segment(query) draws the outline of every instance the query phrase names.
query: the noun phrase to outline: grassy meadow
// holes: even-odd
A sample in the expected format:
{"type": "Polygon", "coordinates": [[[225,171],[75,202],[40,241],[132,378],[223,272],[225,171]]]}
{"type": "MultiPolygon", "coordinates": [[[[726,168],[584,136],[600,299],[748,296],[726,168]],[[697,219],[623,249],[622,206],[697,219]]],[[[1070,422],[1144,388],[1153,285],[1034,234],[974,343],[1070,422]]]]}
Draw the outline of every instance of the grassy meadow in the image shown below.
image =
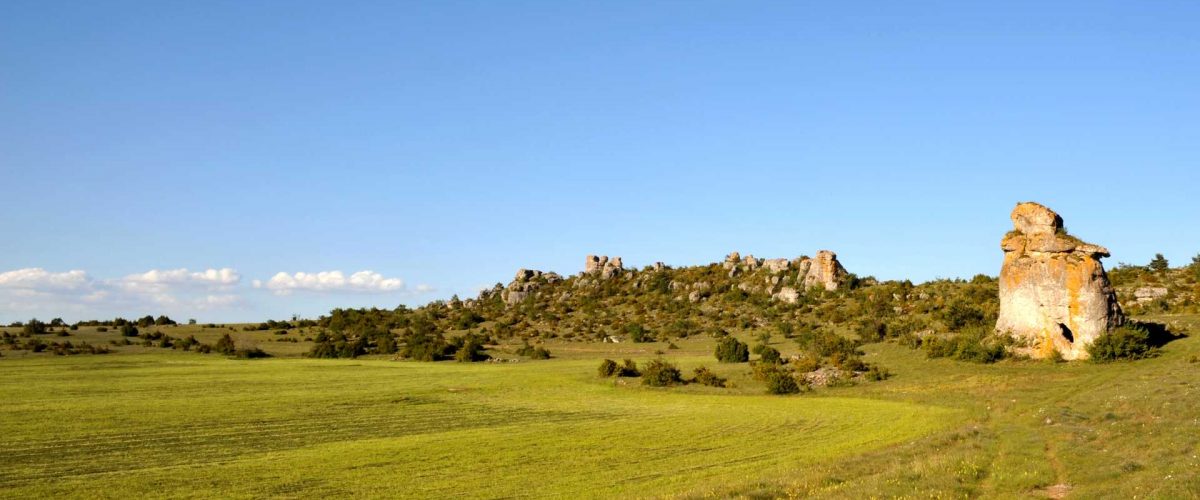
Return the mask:
{"type": "MultiPolygon", "coordinates": [[[[865,359],[889,368],[892,379],[789,396],[767,396],[744,364],[720,365],[712,357],[712,339],[690,338],[676,345],[548,342],[553,360],[506,363],[403,362],[388,359],[320,360],[292,357],[305,350],[306,342],[277,342],[273,332],[234,332],[240,343],[255,343],[278,358],[245,361],[151,347],[123,346],[108,355],[5,354],[0,363],[0,497],[398,497],[639,497],[828,496],[1158,498],[1194,497],[1200,488],[1200,402],[1194,392],[1200,382],[1200,337],[1187,337],[1167,345],[1156,359],[1108,364],[1006,361],[987,366],[936,358],[890,343],[867,344],[865,359]],[[636,379],[601,379],[595,373],[601,358],[651,360],[658,352],[689,372],[702,364],[731,379],[733,388],[721,389],[694,385],[664,389],[642,387],[636,379]]],[[[179,325],[163,331],[216,337],[230,331],[179,325]]],[[[83,328],[70,339],[98,343],[118,336],[83,328]]],[[[1159,317],[1196,330],[1198,316],[1159,317]]],[[[771,343],[787,355],[790,343],[778,337],[771,343]]]]}

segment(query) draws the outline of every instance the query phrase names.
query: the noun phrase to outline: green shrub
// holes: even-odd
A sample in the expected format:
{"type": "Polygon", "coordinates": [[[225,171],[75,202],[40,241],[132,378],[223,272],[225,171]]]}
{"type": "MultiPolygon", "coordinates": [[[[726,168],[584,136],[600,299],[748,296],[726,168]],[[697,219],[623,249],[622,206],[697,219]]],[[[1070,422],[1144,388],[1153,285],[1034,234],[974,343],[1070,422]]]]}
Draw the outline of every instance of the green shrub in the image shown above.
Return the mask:
{"type": "Polygon", "coordinates": [[[1133,322],[1097,337],[1087,348],[1093,362],[1101,363],[1125,359],[1140,359],[1151,356],[1156,351],[1151,342],[1151,335],[1149,329],[1140,324],[1133,322]]]}
{"type": "Polygon", "coordinates": [[[779,351],[771,347],[763,345],[761,349],[758,349],[761,362],[777,364],[781,363],[781,356],[779,351]]]}
{"type": "Polygon", "coordinates": [[[694,370],[693,382],[708,386],[724,388],[727,382],[725,378],[720,377],[706,367],[701,366],[694,370]]]}
{"type": "Polygon", "coordinates": [[[776,367],[775,369],[765,372],[765,376],[767,388],[767,393],[772,394],[782,395],[799,393],[801,389],[792,373],[786,370],[776,367]]]}
{"type": "Polygon", "coordinates": [[[871,381],[880,381],[885,380],[891,377],[891,373],[887,370],[876,365],[871,365],[866,374],[866,378],[871,381]]]}
{"type": "Polygon", "coordinates": [[[653,339],[642,325],[635,323],[627,324],[624,329],[630,341],[636,343],[652,342],[653,339]]]}
{"type": "Polygon", "coordinates": [[[650,361],[643,370],[642,379],[642,384],[655,387],[662,387],[675,385],[684,383],[680,370],[673,364],[665,360],[660,358],[650,361]]]}
{"type": "Polygon", "coordinates": [[[455,360],[459,362],[475,362],[487,360],[489,356],[483,352],[483,345],[478,341],[474,339],[470,339],[463,344],[455,353],[455,360]]]}
{"type": "Polygon", "coordinates": [[[953,359],[981,363],[992,363],[1005,358],[1008,354],[1004,339],[994,334],[984,327],[971,328],[950,336],[941,338],[934,336],[926,337],[922,342],[922,347],[929,358],[947,357],[953,359]]]}
{"type": "Polygon", "coordinates": [[[721,339],[718,343],[715,350],[715,356],[718,361],[724,363],[739,363],[749,361],[749,347],[744,343],[731,336],[728,336],[721,339]]]}
{"type": "Polygon", "coordinates": [[[131,324],[126,324],[120,327],[120,331],[121,335],[127,337],[135,337],[139,335],[139,331],[138,328],[131,324]]]}
{"type": "Polygon", "coordinates": [[[404,348],[400,352],[403,357],[420,361],[433,361],[444,358],[451,351],[451,346],[447,344],[443,336],[439,334],[433,334],[418,330],[413,330],[407,335],[404,348]]]}
{"type": "Polygon", "coordinates": [[[213,350],[221,354],[228,355],[233,355],[236,351],[236,346],[232,338],[228,334],[224,334],[213,347],[213,350]]]}
{"type": "Polygon", "coordinates": [[[631,359],[625,359],[622,366],[621,366],[616,375],[619,377],[637,377],[641,375],[636,363],[631,359]]]}
{"type": "Polygon", "coordinates": [[[620,368],[616,362],[610,359],[603,360],[598,369],[599,376],[605,378],[616,376],[619,372],[620,368]]]}

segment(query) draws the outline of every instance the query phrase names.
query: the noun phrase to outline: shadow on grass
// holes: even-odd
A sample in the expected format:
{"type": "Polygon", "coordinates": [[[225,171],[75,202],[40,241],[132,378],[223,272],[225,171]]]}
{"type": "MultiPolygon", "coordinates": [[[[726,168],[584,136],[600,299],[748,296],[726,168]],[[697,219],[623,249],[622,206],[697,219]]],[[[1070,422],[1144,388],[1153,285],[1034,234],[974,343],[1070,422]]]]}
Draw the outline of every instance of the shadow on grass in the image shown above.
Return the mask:
{"type": "Polygon", "coordinates": [[[1171,342],[1187,337],[1187,334],[1180,332],[1172,332],[1166,324],[1154,322],[1131,321],[1132,324],[1145,330],[1148,334],[1148,341],[1149,345],[1155,348],[1160,348],[1171,342]]]}

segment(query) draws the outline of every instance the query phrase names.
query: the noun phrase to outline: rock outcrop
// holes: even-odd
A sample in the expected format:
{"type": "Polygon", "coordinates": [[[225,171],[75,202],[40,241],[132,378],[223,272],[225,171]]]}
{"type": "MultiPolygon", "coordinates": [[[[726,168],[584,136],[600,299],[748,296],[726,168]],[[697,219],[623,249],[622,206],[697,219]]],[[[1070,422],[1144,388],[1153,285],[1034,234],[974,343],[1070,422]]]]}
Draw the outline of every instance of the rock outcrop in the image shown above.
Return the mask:
{"type": "Polygon", "coordinates": [[[1107,249],[1080,241],[1064,232],[1062,218],[1050,209],[1037,203],[1018,203],[1011,216],[1015,229],[1000,242],[1005,256],[999,279],[1000,307],[996,331],[1013,335],[1025,341],[1022,351],[1034,358],[1048,357],[1057,350],[1065,360],[1086,359],[1088,355],[1086,348],[1100,335],[1124,323],[1124,317],[1100,259],[1109,256],[1107,249]]]}
{"type": "Polygon", "coordinates": [[[837,259],[836,254],[827,250],[820,250],[815,257],[806,263],[802,260],[800,267],[804,271],[800,280],[804,288],[820,287],[831,291],[837,289],[842,278],[848,274],[846,270],[837,259]]]}
{"type": "Polygon", "coordinates": [[[544,273],[536,270],[520,269],[516,274],[513,281],[500,291],[502,300],[509,305],[515,305],[521,302],[534,293],[543,285],[556,283],[562,280],[561,276],[553,272],[544,273]]]}
{"type": "Polygon", "coordinates": [[[598,274],[603,279],[607,279],[612,278],[620,274],[624,270],[621,257],[612,257],[611,259],[607,256],[587,255],[585,263],[584,274],[598,274]]]}

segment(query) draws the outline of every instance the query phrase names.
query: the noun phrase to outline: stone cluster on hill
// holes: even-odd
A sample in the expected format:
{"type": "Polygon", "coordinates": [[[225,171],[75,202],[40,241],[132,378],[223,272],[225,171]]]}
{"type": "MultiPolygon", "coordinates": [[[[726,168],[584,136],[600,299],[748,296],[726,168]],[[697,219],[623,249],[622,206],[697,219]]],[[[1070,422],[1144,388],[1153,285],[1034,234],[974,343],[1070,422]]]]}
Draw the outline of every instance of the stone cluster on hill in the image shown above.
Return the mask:
{"type": "Polygon", "coordinates": [[[519,303],[531,294],[535,292],[542,286],[548,284],[553,284],[562,281],[562,277],[556,273],[550,272],[544,272],[536,270],[520,269],[512,281],[507,286],[500,290],[502,300],[507,304],[512,305],[519,303]]]}
{"type": "Polygon", "coordinates": [[[1086,359],[1088,355],[1086,348],[1100,335],[1123,324],[1125,319],[1100,259],[1109,256],[1108,249],[1079,240],[1065,233],[1062,219],[1057,213],[1037,203],[1018,203],[1010,215],[1015,228],[1001,242],[1004,258],[999,281],[1000,306],[996,330],[1023,339],[1028,344],[1023,350],[1033,358],[1049,357],[1057,350],[1064,359],[1086,359]]]}
{"type": "MultiPolygon", "coordinates": [[[[729,254],[722,265],[728,277],[736,288],[748,294],[763,293],[775,300],[795,304],[806,289],[836,290],[848,273],[832,251],[820,250],[814,259],[804,256],[791,260],[784,258],[760,259],[750,255],[743,257],[736,251],[729,254]]],[[[673,268],[659,261],[641,270],[624,268],[621,257],[587,255],[583,272],[566,284],[571,288],[588,289],[610,280],[628,281],[631,288],[636,291],[646,285],[653,273],[674,272],[673,268]]],[[[522,268],[508,285],[481,291],[480,299],[498,294],[506,305],[516,305],[549,286],[566,280],[557,274],[522,268]]],[[[708,281],[683,282],[672,280],[668,285],[670,292],[680,293],[679,299],[695,303],[705,300],[714,291],[708,281]]],[[[572,297],[569,292],[555,293],[562,301],[572,297]]]]}
{"type": "Polygon", "coordinates": [[[585,263],[584,274],[598,274],[601,279],[610,279],[617,276],[624,270],[621,257],[620,256],[610,258],[606,256],[587,255],[585,263]]]}

